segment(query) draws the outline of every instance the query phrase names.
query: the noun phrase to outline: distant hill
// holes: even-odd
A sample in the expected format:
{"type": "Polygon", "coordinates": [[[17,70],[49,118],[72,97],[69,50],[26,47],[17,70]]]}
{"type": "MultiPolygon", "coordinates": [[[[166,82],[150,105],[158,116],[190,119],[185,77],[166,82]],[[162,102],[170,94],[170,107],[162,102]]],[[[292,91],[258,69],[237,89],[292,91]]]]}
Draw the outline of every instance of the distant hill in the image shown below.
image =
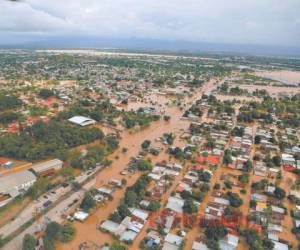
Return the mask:
{"type": "Polygon", "coordinates": [[[110,38],[88,37],[68,37],[66,38],[54,38],[28,42],[19,42],[17,41],[13,44],[0,45],[3,48],[99,48],[123,49],[144,50],[164,50],[186,52],[194,53],[197,52],[230,53],[235,53],[263,55],[288,56],[300,57],[300,47],[269,46],[263,45],[254,45],[232,44],[212,43],[198,42],[194,42],[175,40],[138,39],[134,38],[110,38]]]}

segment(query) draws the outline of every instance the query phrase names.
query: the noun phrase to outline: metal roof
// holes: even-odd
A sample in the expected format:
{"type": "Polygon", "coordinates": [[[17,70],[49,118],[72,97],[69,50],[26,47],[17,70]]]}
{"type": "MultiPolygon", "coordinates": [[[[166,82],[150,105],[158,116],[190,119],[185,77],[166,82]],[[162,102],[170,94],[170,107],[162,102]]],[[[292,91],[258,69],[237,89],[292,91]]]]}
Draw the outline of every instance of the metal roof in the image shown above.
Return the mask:
{"type": "Polygon", "coordinates": [[[29,171],[28,170],[24,170],[24,171],[17,172],[6,176],[0,177],[0,193],[8,193],[13,190],[17,189],[21,189],[20,185],[21,186],[30,182],[34,182],[37,179],[35,175],[29,171]]]}
{"type": "Polygon", "coordinates": [[[39,172],[47,170],[51,168],[55,168],[55,167],[59,166],[61,167],[63,163],[61,160],[57,159],[52,159],[54,160],[51,160],[44,162],[39,163],[32,166],[32,168],[35,172],[39,172]]]}

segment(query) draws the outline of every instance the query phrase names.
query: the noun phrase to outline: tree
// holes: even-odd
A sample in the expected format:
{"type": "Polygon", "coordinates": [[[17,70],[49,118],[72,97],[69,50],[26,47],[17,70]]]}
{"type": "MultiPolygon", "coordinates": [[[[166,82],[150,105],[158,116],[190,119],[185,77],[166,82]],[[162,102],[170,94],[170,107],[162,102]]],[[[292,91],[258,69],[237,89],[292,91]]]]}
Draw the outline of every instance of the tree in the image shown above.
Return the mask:
{"type": "Polygon", "coordinates": [[[213,189],[215,190],[219,190],[221,187],[222,186],[218,183],[215,183],[213,189]]]}
{"type": "Polygon", "coordinates": [[[168,121],[172,118],[170,116],[164,115],[163,117],[164,121],[168,121]]]}
{"type": "Polygon", "coordinates": [[[37,185],[33,185],[28,189],[27,194],[28,195],[33,199],[37,199],[39,195],[39,191],[37,185]]]}
{"type": "Polygon", "coordinates": [[[56,222],[50,222],[47,226],[45,232],[46,236],[56,240],[58,239],[61,232],[61,228],[60,224],[59,224],[56,222]]]}
{"type": "Polygon", "coordinates": [[[96,206],[96,202],[92,195],[90,191],[89,191],[87,192],[86,192],[84,197],[80,205],[80,206],[83,210],[88,211],[92,208],[94,208],[96,206]]]}
{"type": "Polygon", "coordinates": [[[286,194],[286,191],[283,189],[277,186],[276,185],[274,192],[274,197],[281,200],[281,199],[285,198],[286,194]]]}
{"type": "Polygon", "coordinates": [[[233,136],[237,136],[242,137],[244,134],[244,127],[234,127],[234,128],[231,132],[231,133],[233,136]]]}
{"type": "Polygon", "coordinates": [[[148,210],[153,212],[157,211],[160,207],[160,202],[158,201],[151,201],[147,208],[148,210]]]}
{"type": "Polygon", "coordinates": [[[164,133],[163,136],[166,142],[170,145],[172,145],[174,143],[175,135],[174,135],[171,133],[164,133]]]}
{"type": "Polygon", "coordinates": [[[151,142],[150,140],[144,140],[142,144],[141,145],[141,146],[143,150],[147,150],[150,146],[151,142]]]}
{"type": "Polygon", "coordinates": [[[243,171],[248,172],[253,168],[253,165],[251,161],[250,160],[246,160],[248,161],[244,162],[243,167],[243,171]]]}
{"type": "Polygon", "coordinates": [[[197,206],[194,203],[193,199],[191,198],[187,198],[184,202],[183,209],[186,213],[191,214],[196,213],[198,210],[197,206]]]}
{"type": "Polygon", "coordinates": [[[118,137],[111,135],[113,136],[106,136],[104,140],[105,140],[107,147],[107,148],[109,152],[113,152],[115,150],[119,147],[119,142],[117,138],[118,137]]]}
{"type": "Polygon", "coordinates": [[[122,218],[118,212],[117,211],[113,212],[113,213],[109,215],[109,220],[110,220],[117,223],[121,223],[123,219],[122,218]]]}
{"type": "Polygon", "coordinates": [[[41,89],[38,94],[38,96],[44,99],[46,99],[50,97],[55,95],[55,94],[52,90],[46,89],[41,89]]]}
{"type": "Polygon", "coordinates": [[[198,170],[198,175],[199,181],[209,182],[211,178],[211,174],[210,173],[206,171],[200,170],[199,172],[198,170]]]}
{"type": "Polygon", "coordinates": [[[205,232],[206,237],[211,240],[218,240],[225,237],[227,235],[228,231],[226,227],[221,224],[213,223],[213,224],[206,228],[204,234],[205,232]]]}
{"type": "Polygon", "coordinates": [[[61,229],[60,237],[60,241],[63,242],[67,242],[71,241],[74,236],[76,231],[75,230],[75,229],[71,224],[67,223],[68,224],[64,224],[61,229]]]}
{"type": "Polygon", "coordinates": [[[55,246],[54,242],[55,243],[53,238],[46,236],[43,238],[43,241],[45,250],[55,250],[55,246]]]}
{"type": "Polygon", "coordinates": [[[151,171],[153,167],[151,163],[149,161],[145,160],[140,160],[142,161],[138,161],[136,165],[137,165],[137,169],[141,171],[151,171]]]}
{"type": "Polygon", "coordinates": [[[29,234],[26,234],[24,237],[23,241],[22,250],[35,250],[36,243],[36,239],[34,238],[35,237],[29,234]]]}
{"type": "Polygon", "coordinates": [[[125,195],[125,202],[129,207],[134,206],[136,205],[137,201],[137,196],[135,192],[131,190],[126,190],[125,195]]]}
{"type": "Polygon", "coordinates": [[[250,229],[246,229],[241,233],[245,236],[247,244],[249,245],[249,249],[252,250],[270,250],[274,248],[274,244],[271,240],[267,239],[261,240],[258,234],[254,230],[250,229]]]}
{"type": "Polygon", "coordinates": [[[8,124],[14,121],[15,121],[19,120],[20,116],[19,113],[13,112],[5,112],[1,114],[0,115],[0,123],[4,124],[8,124]]]}
{"type": "Polygon", "coordinates": [[[236,207],[236,208],[241,206],[243,204],[243,200],[240,198],[238,194],[230,192],[227,192],[227,194],[230,204],[232,207],[236,207]]]}
{"type": "Polygon", "coordinates": [[[244,173],[243,174],[238,176],[238,179],[240,182],[245,184],[249,182],[249,173],[246,172],[244,173]]]}
{"type": "Polygon", "coordinates": [[[274,165],[279,167],[281,164],[281,157],[279,156],[274,156],[272,159],[272,161],[274,165]]]}
{"type": "Polygon", "coordinates": [[[113,242],[110,248],[112,250],[128,250],[128,248],[124,246],[117,242],[113,242]]]}
{"type": "Polygon", "coordinates": [[[226,165],[230,164],[231,162],[232,164],[232,155],[230,150],[226,149],[224,153],[223,159],[223,163],[226,165]]]}
{"type": "Polygon", "coordinates": [[[263,179],[257,182],[253,182],[252,184],[252,188],[255,190],[264,190],[267,184],[268,184],[268,180],[267,179],[263,179]]]}
{"type": "Polygon", "coordinates": [[[261,140],[261,136],[257,135],[256,135],[254,139],[254,143],[256,144],[260,144],[261,140]]]}
{"type": "Polygon", "coordinates": [[[131,214],[130,210],[129,210],[127,205],[125,204],[121,204],[118,208],[117,210],[122,219],[126,217],[131,215],[131,214]]]}
{"type": "Polygon", "coordinates": [[[219,244],[218,241],[212,239],[208,239],[206,243],[207,247],[212,250],[220,250],[219,244]]]}

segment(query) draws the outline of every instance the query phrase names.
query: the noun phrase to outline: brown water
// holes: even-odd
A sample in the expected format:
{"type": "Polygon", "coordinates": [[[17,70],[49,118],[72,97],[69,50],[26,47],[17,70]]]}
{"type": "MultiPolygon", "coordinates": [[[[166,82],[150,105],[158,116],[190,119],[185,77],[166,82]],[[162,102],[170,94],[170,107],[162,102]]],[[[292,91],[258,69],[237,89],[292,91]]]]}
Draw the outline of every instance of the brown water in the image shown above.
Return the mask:
{"type": "MultiPolygon", "coordinates": [[[[164,110],[166,115],[171,116],[171,120],[168,123],[162,120],[151,123],[151,125],[145,129],[136,131],[132,130],[126,130],[121,133],[120,148],[109,157],[114,162],[111,166],[100,173],[99,174],[96,179],[96,188],[104,185],[108,183],[110,179],[118,179],[125,178],[120,173],[127,165],[130,160],[130,158],[136,156],[141,149],[139,145],[146,139],[153,141],[164,133],[174,133],[176,137],[175,145],[182,145],[178,137],[182,134],[182,130],[188,129],[190,122],[185,120],[180,119],[182,112],[179,107],[172,105],[165,106],[165,103],[170,101],[169,97],[158,95],[157,98],[153,95],[151,99],[159,108],[164,110]],[[124,147],[128,148],[128,150],[125,154],[120,151],[124,147]],[[115,159],[117,155],[119,158],[115,159]]],[[[77,231],[76,237],[68,244],[62,244],[58,246],[58,249],[78,249],[79,244],[83,242],[92,241],[99,245],[101,245],[107,242],[113,242],[113,237],[106,233],[103,233],[97,229],[97,225],[107,218],[112,211],[117,208],[124,195],[125,188],[119,189],[113,194],[113,200],[96,210],[84,223],[74,222],[74,225],[77,231]]],[[[202,89],[198,89],[191,98],[187,97],[181,99],[181,103],[188,103],[201,97],[202,90],[208,92],[215,87],[213,79],[205,84],[202,89]]],[[[163,152],[158,157],[150,156],[154,163],[163,160],[168,160],[169,156],[163,152]]],[[[137,173],[126,177],[127,181],[127,185],[132,185],[141,174],[137,173]]],[[[138,249],[138,242],[141,236],[140,236],[135,241],[133,247],[130,249],[138,249]]],[[[130,104],[130,108],[134,108],[141,104],[137,103],[135,104],[130,104]]]]}
{"type": "Polygon", "coordinates": [[[256,72],[256,75],[274,80],[279,81],[286,84],[291,84],[295,85],[299,83],[300,83],[300,72],[298,71],[282,70],[278,70],[280,71],[270,71],[256,72]]]}

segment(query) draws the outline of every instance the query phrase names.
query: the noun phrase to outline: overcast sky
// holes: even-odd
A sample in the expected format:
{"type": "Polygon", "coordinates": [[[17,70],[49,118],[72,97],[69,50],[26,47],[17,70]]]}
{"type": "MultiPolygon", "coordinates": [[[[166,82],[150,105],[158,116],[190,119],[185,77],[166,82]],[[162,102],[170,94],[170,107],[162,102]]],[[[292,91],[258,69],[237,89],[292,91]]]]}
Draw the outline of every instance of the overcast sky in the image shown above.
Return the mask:
{"type": "Polygon", "coordinates": [[[171,40],[181,40],[197,42],[206,42],[238,44],[254,44],[292,46],[300,47],[300,0],[24,0],[16,3],[5,0],[0,0],[0,44],[49,38],[80,36],[93,36],[100,37],[156,39],[171,40]]]}

